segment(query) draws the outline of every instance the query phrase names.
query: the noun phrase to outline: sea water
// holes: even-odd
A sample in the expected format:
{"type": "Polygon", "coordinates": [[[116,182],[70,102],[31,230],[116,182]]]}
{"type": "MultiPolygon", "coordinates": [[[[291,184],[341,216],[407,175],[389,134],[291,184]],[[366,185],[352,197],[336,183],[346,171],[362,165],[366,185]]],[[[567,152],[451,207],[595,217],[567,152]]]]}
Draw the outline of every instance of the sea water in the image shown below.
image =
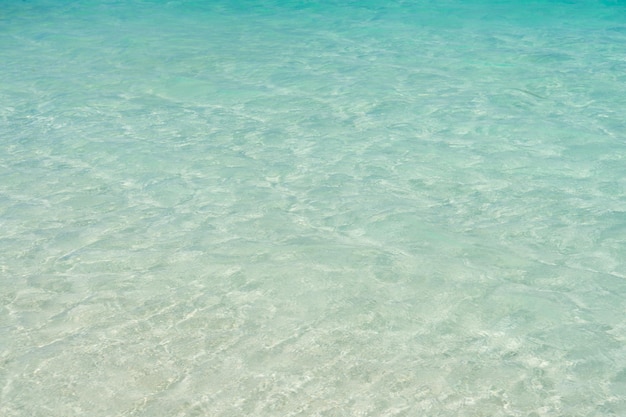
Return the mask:
{"type": "Polygon", "coordinates": [[[619,0],[544,1],[378,0],[52,1],[0,1],[0,416],[626,416],[626,3],[619,0]]]}

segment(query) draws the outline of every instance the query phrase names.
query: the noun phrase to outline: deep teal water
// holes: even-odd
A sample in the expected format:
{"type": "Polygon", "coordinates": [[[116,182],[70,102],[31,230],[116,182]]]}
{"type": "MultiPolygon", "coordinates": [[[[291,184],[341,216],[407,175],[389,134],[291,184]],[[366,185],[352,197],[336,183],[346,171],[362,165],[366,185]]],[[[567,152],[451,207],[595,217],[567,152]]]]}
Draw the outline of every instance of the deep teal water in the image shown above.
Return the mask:
{"type": "Polygon", "coordinates": [[[624,1],[94,1],[32,1],[0,2],[0,416],[626,416],[626,12],[624,1]]]}

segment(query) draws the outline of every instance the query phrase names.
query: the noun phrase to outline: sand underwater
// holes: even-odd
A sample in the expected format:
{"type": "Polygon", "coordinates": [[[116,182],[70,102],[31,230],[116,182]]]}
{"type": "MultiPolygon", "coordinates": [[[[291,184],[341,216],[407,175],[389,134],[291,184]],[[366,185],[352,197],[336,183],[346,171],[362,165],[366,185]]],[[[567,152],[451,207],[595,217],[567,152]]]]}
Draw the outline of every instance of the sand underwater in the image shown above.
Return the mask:
{"type": "Polygon", "coordinates": [[[260,1],[37,0],[0,2],[0,415],[7,417],[94,416],[373,416],[520,416],[615,417],[626,415],[626,5],[623,1],[372,0],[260,1]]]}

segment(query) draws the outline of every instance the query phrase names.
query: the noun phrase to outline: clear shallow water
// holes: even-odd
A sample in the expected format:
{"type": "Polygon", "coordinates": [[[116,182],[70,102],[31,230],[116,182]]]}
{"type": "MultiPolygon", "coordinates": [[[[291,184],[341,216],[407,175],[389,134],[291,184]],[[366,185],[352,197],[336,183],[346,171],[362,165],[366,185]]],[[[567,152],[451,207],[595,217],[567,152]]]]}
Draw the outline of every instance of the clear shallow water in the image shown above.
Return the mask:
{"type": "Polygon", "coordinates": [[[412,2],[82,1],[62,6],[52,1],[1,2],[0,20],[0,414],[7,416],[416,416],[626,416],[626,7],[620,1],[542,2],[412,2]]]}

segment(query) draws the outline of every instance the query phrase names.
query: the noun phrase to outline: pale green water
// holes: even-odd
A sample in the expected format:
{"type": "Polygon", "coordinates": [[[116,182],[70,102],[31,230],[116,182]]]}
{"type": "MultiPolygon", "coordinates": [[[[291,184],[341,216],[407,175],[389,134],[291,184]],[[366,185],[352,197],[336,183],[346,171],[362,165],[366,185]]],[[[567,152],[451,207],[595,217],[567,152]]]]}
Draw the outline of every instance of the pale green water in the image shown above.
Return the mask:
{"type": "Polygon", "coordinates": [[[625,416],[626,409],[626,5],[620,1],[473,1],[256,2],[73,1],[0,2],[0,416],[625,416]]]}

